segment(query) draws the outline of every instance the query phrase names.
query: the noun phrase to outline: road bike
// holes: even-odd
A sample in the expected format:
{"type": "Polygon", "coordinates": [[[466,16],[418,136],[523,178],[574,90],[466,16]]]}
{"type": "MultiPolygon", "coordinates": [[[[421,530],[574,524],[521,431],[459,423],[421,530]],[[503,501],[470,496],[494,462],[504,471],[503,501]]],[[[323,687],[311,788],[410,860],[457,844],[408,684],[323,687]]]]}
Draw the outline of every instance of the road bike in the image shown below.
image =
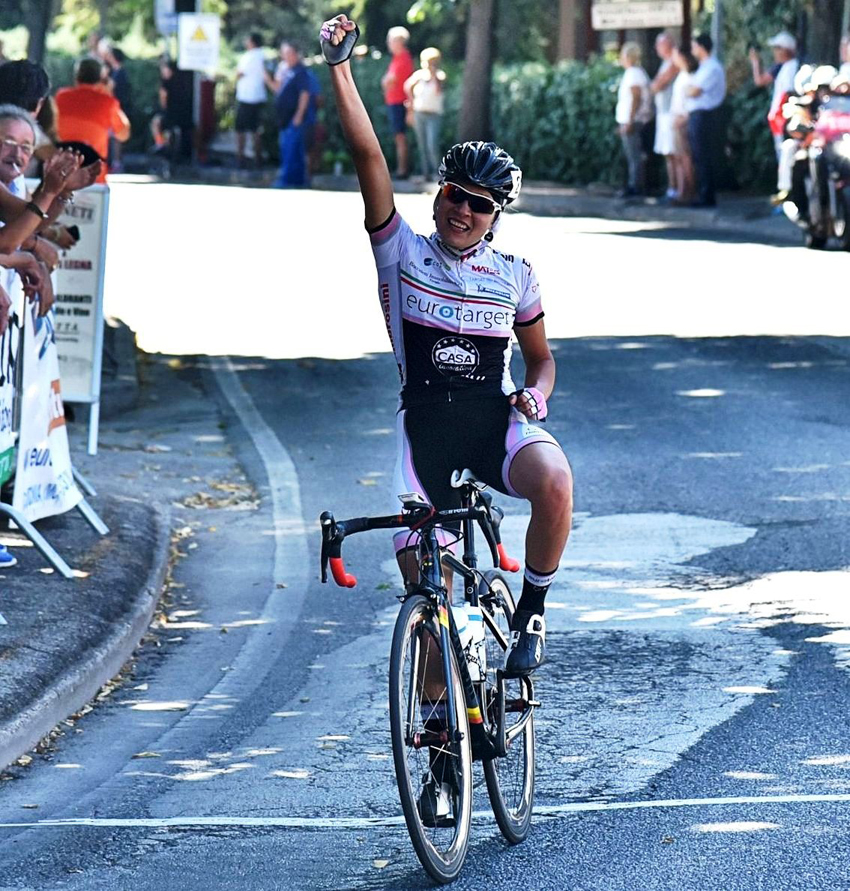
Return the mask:
{"type": "Polygon", "coordinates": [[[389,672],[389,705],[393,759],[402,810],[416,854],[426,871],[439,883],[448,883],[459,875],[467,853],[472,812],[472,762],[480,759],[493,814],[503,835],[512,845],[524,841],[529,831],[533,807],[535,754],[533,712],[538,705],[530,677],[508,678],[502,670],[515,604],[506,578],[497,570],[478,571],[474,537],[476,525],[482,530],[497,567],[515,572],[520,566],[507,555],[498,533],[503,514],[469,469],[452,473],[451,486],[460,490],[461,508],[437,510],[417,494],[401,495],[402,511],[399,515],[335,520],[330,512],[322,513],[321,579],[326,583],[328,566],[338,586],[354,587],[357,579],[346,571],[341,554],[343,540],[353,534],[374,529],[408,529],[418,572],[406,580],[392,641],[389,672]],[[463,602],[453,606],[449,578],[446,569],[462,582],[463,602]],[[453,553],[462,542],[462,559],[453,553]],[[474,627],[479,618],[483,631],[474,627]]]}

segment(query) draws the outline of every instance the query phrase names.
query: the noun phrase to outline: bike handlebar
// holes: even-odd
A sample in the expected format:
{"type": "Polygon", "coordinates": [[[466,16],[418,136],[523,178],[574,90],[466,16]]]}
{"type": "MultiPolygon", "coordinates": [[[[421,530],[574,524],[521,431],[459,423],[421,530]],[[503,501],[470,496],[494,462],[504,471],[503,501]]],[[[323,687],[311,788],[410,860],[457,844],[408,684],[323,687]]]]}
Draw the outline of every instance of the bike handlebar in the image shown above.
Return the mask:
{"type": "Polygon", "coordinates": [[[489,493],[479,492],[479,501],[466,510],[437,511],[429,505],[424,505],[397,515],[377,517],[361,517],[337,522],[330,511],[324,511],[320,517],[322,536],[321,559],[321,581],[326,584],[329,566],[335,582],[341,587],[354,588],[357,583],[356,577],[345,569],[341,553],[342,544],[346,536],[368,530],[382,528],[409,528],[416,531],[446,521],[464,519],[477,520],[490,548],[494,564],[504,570],[514,572],[519,569],[519,563],[508,556],[500,537],[499,529],[504,513],[498,506],[492,505],[492,499],[489,493]]]}

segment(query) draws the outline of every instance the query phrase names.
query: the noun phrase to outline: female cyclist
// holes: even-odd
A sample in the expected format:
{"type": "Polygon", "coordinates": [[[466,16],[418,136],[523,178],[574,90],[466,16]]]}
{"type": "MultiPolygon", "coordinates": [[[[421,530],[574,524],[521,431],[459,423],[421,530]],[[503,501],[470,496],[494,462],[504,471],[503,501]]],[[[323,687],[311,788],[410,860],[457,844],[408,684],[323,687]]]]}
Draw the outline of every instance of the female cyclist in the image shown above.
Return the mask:
{"type": "MultiPolygon", "coordinates": [[[[545,334],[538,283],[530,264],[520,257],[494,250],[490,244],[505,207],[518,196],[522,173],[509,154],[491,142],[471,142],[455,145],[445,155],[439,170],[440,188],[434,202],[435,231],[429,238],[415,234],[395,210],[391,177],[374,129],[357,90],[348,61],[359,33],[354,22],[341,14],[322,25],[322,51],[329,64],[340,122],[351,152],[365,206],[365,222],[377,264],[380,299],[401,377],[396,484],[398,494],[417,492],[439,510],[460,506],[457,491],[449,485],[452,470],[467,468],[494,489],[531,502],[531,520],[527,532],[523,588],[513,623],[505,671],[510,675],[528,674],[543,664],[545,643],[544,598],[557,569],[571,526],[572,482],[568,461],[554,438],[534,422],[545,419],[556,368],[545,334]],[[526,368],[524,388],[517,390],[510,379],[511,336],[516,335],[526,368]]],[[[398,554],[410,543],[408,531],[395,536],[398,554]]]]}

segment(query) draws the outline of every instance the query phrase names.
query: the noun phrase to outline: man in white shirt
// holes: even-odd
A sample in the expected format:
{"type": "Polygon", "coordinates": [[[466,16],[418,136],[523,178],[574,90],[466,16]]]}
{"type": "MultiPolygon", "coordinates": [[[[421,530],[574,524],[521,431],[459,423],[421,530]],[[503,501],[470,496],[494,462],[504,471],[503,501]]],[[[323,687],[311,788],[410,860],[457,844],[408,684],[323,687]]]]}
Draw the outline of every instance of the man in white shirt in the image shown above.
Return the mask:
{"type": "Polygon", "coordinates": [[[774,63],[768,71],[762,71],[760,58],[757,50],[752,48],[749,55],[752,68],[753,79],[756,86],[772,86],[772,94],[768,117],[778,158],[784,137],[784,126],[779,122],[774,123],[775,117],[781,108],[785,95],[794,92],[794,79],[799,67],[796,39],[790,33],[782,31],[769,40],[768,45],[773,49],[774,63]]]}
{"type": "Polygon", "coordinates": [[[246,51],[239,60],[237,67],[236,95],[237,105],[235,128],[237,136],[237,160],[240,167],[245,166],[245,150],[246,134],[252,134],[254,162],[258,167],[261,160],[261,148],[262,112],[266,104],[265,67],[265,54],[261,35],[253,32],[245,40],[246,51]]]}
{"type": "Polygon", "coordinates": [[[726,79],[723,67],[712,53],[714,43],[708,34],[700,34],[693,39],[691,49],[699,64],[697,71],[692,74],[686,102],[688,114],[688,136],[692,152],[696,176],[698,198],[692,206],[713,208],[716,204],[716,187],[718,164],[721,149],[720,140],[721,133],[720,108],[726,95],[726,79]]]}

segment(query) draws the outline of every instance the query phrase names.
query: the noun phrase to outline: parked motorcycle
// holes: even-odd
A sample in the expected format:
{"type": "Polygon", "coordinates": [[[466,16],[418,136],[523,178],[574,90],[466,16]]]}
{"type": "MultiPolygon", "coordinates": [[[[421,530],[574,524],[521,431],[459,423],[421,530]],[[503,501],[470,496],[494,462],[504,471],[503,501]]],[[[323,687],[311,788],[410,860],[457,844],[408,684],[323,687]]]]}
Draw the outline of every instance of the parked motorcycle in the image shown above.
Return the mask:
{"type": "Polygon", "coordinates": [[[821,101],[810,137],[805,140],[805,160],[798,161],[794,173],[794,189],[783,205],[786,215],[802,229],[806,246],[813,249],[824,249],[831,237],[837,238],[843,249],[850,251],[850,95],[835,93],[825,96],[821,101]]]}

